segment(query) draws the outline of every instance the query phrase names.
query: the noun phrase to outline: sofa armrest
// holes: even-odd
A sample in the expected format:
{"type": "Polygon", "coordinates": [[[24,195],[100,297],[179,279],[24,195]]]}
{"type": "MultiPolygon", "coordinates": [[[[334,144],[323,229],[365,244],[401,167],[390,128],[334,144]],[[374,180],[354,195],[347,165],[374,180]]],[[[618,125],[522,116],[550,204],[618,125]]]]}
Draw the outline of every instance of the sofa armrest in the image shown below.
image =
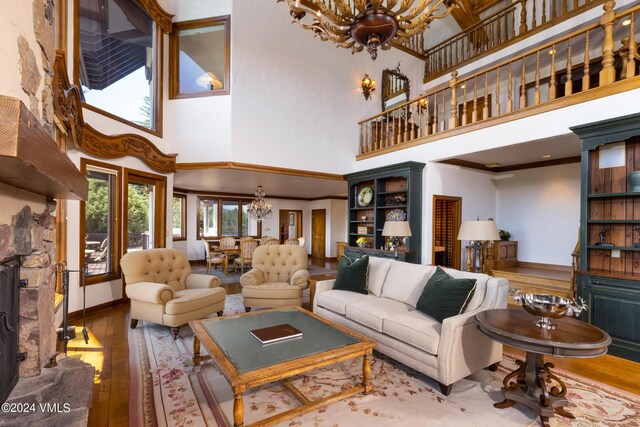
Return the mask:
{"type": "Polygon", "coordinates": [[[209,275],[192,273],[186,277],[185,285],[187,289],[201,289],[214,288],[220,286],[220,281],[218,277],[213,276],[209,275]]]}
{"type": "Polygon", "coordinates": [[[444,319],[442,326],[438,355],[438,381],[446,385],[451,384],[502,359],[502,345],[488,337],[477,328],[476,314],[487,309],[486,307],[481,307],[475,310],[444,319]]]}
{"type": "Polygon", "coordinates": [[[165,284],[150,282],[138,282],[136,283],[127,285],[125,289],[127,296],[132,300],[158,304],[164,304],[174,298],[174,289],[165,284]]]}
{"type": "Polygon", "coordinates": [[[315,297],[313,301],[312,302],[312,310],[314,313],[316,312],[318,295],[321,292],[327,291],[333,289],[333,287],[335,283],[335,279],[330,279],[328,280],[318,281],[316,282],[315,293],[315,297]]]}
{"type": "Polygon", "coordinates": [[[304,289],[308,287],[308,280],[310,275],[307,269],[301,269],[296,271],[292,274],[289,282],[291,286],[296,286],[304,289]]]}
{"type": "Polygon", "coordinates": [[[259,285],[265,281],[263,271],[254,268],[243,274],[240,278],[240,282],[241,286],[252,286],[259,285]]]}

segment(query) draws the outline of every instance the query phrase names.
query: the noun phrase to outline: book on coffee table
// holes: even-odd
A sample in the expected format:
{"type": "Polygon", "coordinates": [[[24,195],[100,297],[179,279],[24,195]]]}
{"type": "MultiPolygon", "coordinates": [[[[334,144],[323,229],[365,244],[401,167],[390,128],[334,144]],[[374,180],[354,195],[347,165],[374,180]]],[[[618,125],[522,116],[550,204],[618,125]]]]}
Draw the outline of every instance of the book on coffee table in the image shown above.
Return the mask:
{"type": "Polygon", "coordinates": [[[257,339],[261,344],[268,344],[290,339],[300,337],[302,336],[302,332],[296,328],[288,324],[280,324],[272,326],[253,330],[250,331],[251,335],[257,339]]]}

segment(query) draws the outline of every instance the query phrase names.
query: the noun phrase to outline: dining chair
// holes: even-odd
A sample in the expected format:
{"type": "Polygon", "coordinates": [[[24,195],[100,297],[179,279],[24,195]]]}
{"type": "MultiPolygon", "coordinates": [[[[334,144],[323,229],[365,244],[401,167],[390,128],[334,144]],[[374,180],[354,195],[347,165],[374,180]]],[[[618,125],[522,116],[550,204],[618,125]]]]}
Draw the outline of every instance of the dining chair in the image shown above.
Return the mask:
{"type": "Polygon", "coordinates": [[[277,245],[279,244],[279,240],[277,238],[270,236],[263,236],[260,240],[260,245],[277,245]]]}
{"type": "Polygon", "coordinates": [[[224,261],[224,254],[220,253],[212,252],[210,246],[209,242],[203,238],[202,240],[204,244],[205,250],[205,259],[207,263],[207,274],[211,274],[211,267],[213,264],[215,269],[218,265],[222,265],[224,261]]]}
{"type": "Polygon", "coordinates": [[[254,251],[258,246],[259,241],[252,239],[242,241],[240,247],[240,256],[234,260],[234,272],[236,271],[237,265],[240,265],[241,273],[244,274],[244,265],[251,265],[252,260],[254,251]]]}

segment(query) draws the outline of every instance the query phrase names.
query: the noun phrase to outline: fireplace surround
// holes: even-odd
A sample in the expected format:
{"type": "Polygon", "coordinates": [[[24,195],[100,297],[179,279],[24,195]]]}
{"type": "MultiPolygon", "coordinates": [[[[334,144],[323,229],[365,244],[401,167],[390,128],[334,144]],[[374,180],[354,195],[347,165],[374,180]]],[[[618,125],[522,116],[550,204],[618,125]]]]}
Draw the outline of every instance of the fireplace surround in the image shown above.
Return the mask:
{"type": "Polygon", "coordinates": [[[20,294],[19,289],[19,257],[13,257],[0,262],[0,403],[4,403],[18,380],[18,373],[19,353],[18,349],[19,313],[20,294]]]}

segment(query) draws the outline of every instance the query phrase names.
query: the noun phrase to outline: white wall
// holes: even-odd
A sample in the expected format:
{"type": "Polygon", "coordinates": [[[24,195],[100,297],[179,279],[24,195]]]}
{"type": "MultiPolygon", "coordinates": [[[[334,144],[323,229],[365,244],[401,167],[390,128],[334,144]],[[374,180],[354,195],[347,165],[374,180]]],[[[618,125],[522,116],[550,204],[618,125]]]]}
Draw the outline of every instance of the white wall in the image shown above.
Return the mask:
{"type": "Polygon", "coordinates": [[[521,261],[571,266],[571,254],[577,242],[580,216],[580,178],[581,168],[579,163],[572,164],[517,171],[499,175],[495,182],[497,189],[496,221],[499,228],[505,229],[511,233],[511,240],[518,240],[518,260],[521,261]]]}
{"type": "MultiPolygon", "coordinates": [[[[462,197],[462,221],[474,220],[478,217],[483,220],[496,217],[496,188],[492,179],[492,174],[438,163],[428,163],[423,172],[423,200],[422,225],[423,229],[422,236],[422,264],[431,264],[432,260],[433,195],[441,195],[462,197]]],[[[465,251],[462,250],[462,265],[465,266],[465,251]]],[[[462,242],[464,247],[467,242],[462,242]]]]}
{"type": "Polygon", "coordinates": [[[292,23],[286,4],[269,1],[237,1],[233,4],[232,27],[233,62],[232,137],[231,157],[235,161],[338,173],[345,173],[354,169],[359,127],[356,123],[363,118],[381,112],[380,90],[368,101],[361,95],[361,80],[366,72],[381,85],[382,69],[395,67],[401,60],[401,69],[411,80],[414,97],[422,79],[423,63],[399,50],[380,51],[377,60],[373,62],[366,51],[352,55],[350,50],[336,47],[333,43],[321,41],[310,32],[292,23]]]}

